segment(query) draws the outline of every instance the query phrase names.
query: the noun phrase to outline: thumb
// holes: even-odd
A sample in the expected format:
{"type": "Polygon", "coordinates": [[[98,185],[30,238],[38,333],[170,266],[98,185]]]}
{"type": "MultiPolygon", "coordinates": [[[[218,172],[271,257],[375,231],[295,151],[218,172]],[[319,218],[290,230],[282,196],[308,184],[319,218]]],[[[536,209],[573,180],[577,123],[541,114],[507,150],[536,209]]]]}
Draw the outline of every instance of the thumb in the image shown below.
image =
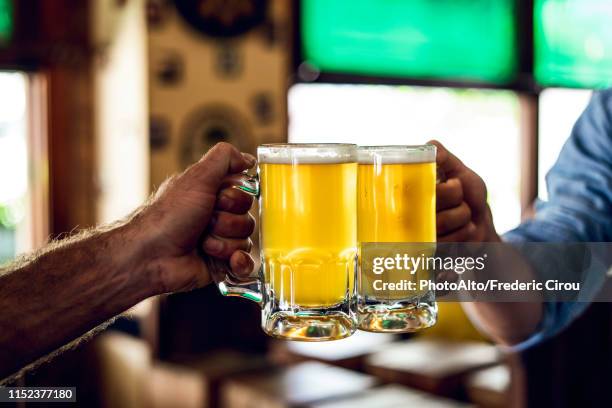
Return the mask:
{"type": "Polygon", "coordinates": [[[469,205],[473,215],[478,216],[482,214],[486,209],[486,187],[482,179],[472,170],[468,167],[460,160],[443,146],[439,141],[435,140],[428,142],[437,146],[437,155],[436,160],[439,170],[440,168],[446,178],[458,178],[462,184],[464,201],[469,205]]]}
{"type": "Polygon", "coordinates": [[[436,162],[439,169],[443,172],[446,177],[451,177],[459,172],[465,168],[465,165],[455,156],[449,151],[445,148],[443,144],[436,140],[431,140],[426,144],[432,144],[437,147],[436,162]]]}
{"type": "Polygon", "coordinates": [[[228,143],[222,142],[217,144],[212,148],[196,163],[189,168],[186,173],[190,174],[189,178],[194,180],[206,192],[216,194],[225,176],[227,175],[239,173],[254,166],[257,160],[251,155],[246,153],[242,153],[235,147],[228,143]]]}

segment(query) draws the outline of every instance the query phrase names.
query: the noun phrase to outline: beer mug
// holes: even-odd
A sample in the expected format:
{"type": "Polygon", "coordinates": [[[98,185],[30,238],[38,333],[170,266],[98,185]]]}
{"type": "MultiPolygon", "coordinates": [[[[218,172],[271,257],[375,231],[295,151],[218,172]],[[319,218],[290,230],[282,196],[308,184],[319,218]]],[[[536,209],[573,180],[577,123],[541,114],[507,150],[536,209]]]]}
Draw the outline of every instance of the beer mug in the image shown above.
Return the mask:
{"type": "Polygon", "coordinates": [[[399,252],[415,257],[433,256],[435,251],[436,233],[436,147],[432,145],[417,146],[386,146],[358,147],[358,232],[360,267],[358,282],[358,316],[360,329],[375,332],[412,332],[435,325],[437,317],[437,308],[434,291],[420,290],[418,284],[424,279],[429,279],[430,272],[425,267],[408,274],[406,270],[391,269],[374,273],[374,269],[364,270],[364,258],[375,252],[379,260],[394,256],[399,252]],[[408,286],[404,282],[414,282],[415,287],[411,289],[400,289],[408,286]],[[396,286],[383,285],[390,283],[396,286]]]}
{"type": "Polygon", "coordinates": [[[257,147],[258,176],[243,180],[234,186],[259,198],[261,268],[257,277],[247,282],[240,282],[227,273],[227,268],[211,267],[211,274],[223,295],[243,297],[258,302],[262,309],[262,328],[270,336],[292,340],[321,341],[345,338],[354,333],[357,325],[355,295],[357,252],[356,200],[357,156],[356,145],[346,144],[270,144],[257,147]]]}

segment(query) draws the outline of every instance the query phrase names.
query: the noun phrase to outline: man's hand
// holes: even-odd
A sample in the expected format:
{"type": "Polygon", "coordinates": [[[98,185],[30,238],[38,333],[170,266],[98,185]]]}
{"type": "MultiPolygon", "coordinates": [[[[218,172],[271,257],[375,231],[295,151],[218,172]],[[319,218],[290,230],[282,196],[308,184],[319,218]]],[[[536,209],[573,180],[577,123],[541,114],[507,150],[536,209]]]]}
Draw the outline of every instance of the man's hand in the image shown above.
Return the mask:
{"type": "Polygon", "coordinates": [[[442,178],[436,189],[437,203],[437,229],[438,241],[443,242],[498,242],[500,239],[494,228],[491,212],[486,200],[487,195],[485,183],[477,174],[467,167],[438,141],[428,142],[437,146],[437,155],[436,162],[442,178]]]}
{"type": "Polygon", "coordinates": [[[143,240],[143,254],[148,265],[146,269],[149,273],[156,292],[162,293],[194,289],[210,282],[210,276],[203,261],[198,254],[198,249],[207,254],[227,261],[235,275],[248,275],[253,268],[253,261],[249,253],[252,244],[249,238],[254,229],[255,220],[248,212],[251,207],[253,198],[242,191],[229,187],[219,190],[228,178],[254,166],[256,158],[240,152],[230,144],[220,143],[215,146],[198,162],[192,165],[181,174],[166,181],[155,195],[153,201],[140,212],[129,223],[135,234],[143,240]]]}
{"type": "MultiPolygon", "coordinates": [[[[482,179],[437,141],[429,142],[437,146],[437,164],[440,171],[442,180],[437,186],[437,224],[438,242],[500,242],[501,240],[494,228],[490,209],[486,201],[486,187],[482,179]]],[[[542,317],[542,303],[538,301],[528,302],[462,302],[462,307],[476,327],[497,342],[509,345],[516,344],[524,340],[534,333],[542,317]]],[[[512,275],[524,282],[530,281],[532,271],[522,258],[498,246],[490,246],[488,252],[488,268],[496,268],[499,273],[505,272],[506,277],[512,275]]]]}

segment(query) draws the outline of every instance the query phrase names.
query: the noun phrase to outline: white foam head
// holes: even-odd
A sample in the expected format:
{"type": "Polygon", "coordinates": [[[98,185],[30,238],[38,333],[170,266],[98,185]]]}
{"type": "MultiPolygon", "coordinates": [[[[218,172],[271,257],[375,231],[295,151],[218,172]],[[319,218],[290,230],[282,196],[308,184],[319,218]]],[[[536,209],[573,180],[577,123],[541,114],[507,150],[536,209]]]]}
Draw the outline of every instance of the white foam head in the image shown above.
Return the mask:
{"type": "Polygon", "coordinates": [[[358,162],[361,164],[400,164],[423,163],[428,163],[435,162],[436,158],[436,145],[427,145],[407,146],[394,145],[392,146],[360,146],[358,149],[358,162]]]}
{"type": "Polygon", "coordinates": [[[320,164],[349,163],[357,161],[357,146],[353,144],[289,144],[267,144],[259,146],[257,150],[258,162],[263,163],[286,164],[320,164]]]}

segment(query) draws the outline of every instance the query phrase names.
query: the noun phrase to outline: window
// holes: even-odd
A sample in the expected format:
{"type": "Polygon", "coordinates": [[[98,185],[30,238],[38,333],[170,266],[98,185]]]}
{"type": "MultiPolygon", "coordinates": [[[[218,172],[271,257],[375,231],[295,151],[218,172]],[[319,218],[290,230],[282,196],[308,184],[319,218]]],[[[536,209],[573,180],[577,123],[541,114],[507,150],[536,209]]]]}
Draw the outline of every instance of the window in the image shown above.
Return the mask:
{"type": "Polygon", "coordinates": [[[28,180],[28,171],[25,104],[26,104],[26,85],[24,76],[18,73],[0,73],[0,123],[0,262],[10,259],[17,253],[24,249],[23,235],[20,227],[24,221],[28,180]]]}
{"type": "Polygon", "coordinates": [[[536,0],[534,11],[535,63],[535,76],[538,82],[544,85],[595,88],[603,87],[612,84],[612,11],[612,3],[608,0],[536,0]]]}
{"type": "Polygon", "coordinates": [[[539,118],[538,173],[539,177],[538,184],[538,197],[544,200],[548,199],[545,181],[546,174],[554,164],[560,152],[563,145],[569,136],[574,124],[588,103],[591,95],[591,90],[548,88],[541,93],[539,103],[539,118]]]}
{"type": "Polygon", "coordinates": [[[504,83],[514,78],[516,69],[515,12],[513,0],[420,0],[400,1],[378,0],[303,0],[301,10],[302,58],[317,69],[330,72],[454,80],[458,79],[504,83]]]}
{"type": "Polygon", "coordinates": [[[442,142],[468,165],[484,178],[489,190],[489,198],[498,231],[503,232],[517,225],[520,220],[519,110],[517,97],[513,92],[503,91],[396,86],[364,85],[299,84],[292,87],[289,93],[289,142],[347,142],[365,145],[400,144],[421,144],[434,138],[442,142]]]}
{"type": "Polygon", "coordinates": [[[0,47],[6,44],[10,41],[12,35],[13,27],[13,13],[12,0],[0,0],[0,47]]]}
{"type": "Polygon", "coordinates": [[[43,244],[48,237],[48,200],[47,196],[48,172],[45,140],[43,136],[44,120],[44,79],[35,75],[27,76],[21,73],[0,71],[0,146],[0,264],[23,252],[30,251],[43,244]]]}

